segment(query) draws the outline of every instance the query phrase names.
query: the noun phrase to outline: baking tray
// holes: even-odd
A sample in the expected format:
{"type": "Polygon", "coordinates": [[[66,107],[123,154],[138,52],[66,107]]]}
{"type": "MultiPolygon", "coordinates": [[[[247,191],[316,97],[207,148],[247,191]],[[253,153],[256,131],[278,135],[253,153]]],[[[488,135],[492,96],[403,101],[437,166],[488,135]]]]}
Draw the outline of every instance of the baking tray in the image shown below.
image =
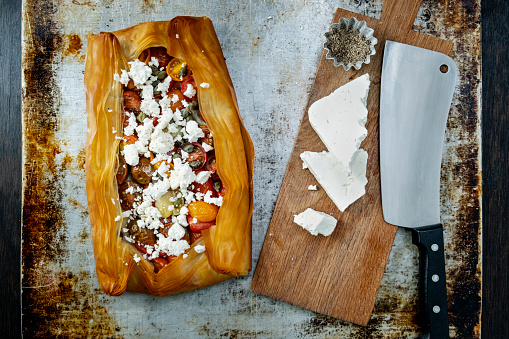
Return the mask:
{"type": "MultiPolygon", "coordinates": [[[[84,150],[86,134],[85,92],[83,82],[86,39],[90,34],[124,28],[146,21],[168,20],[177,15],[208,16],[213,20],[237,94],[241,115],[254,141],[256,152],[254,182],[255,206],[253,216],[253,268],[256,263],[270,219],[322,49],[324,37],[336,6],[379,18],[384,1],[250,1],[228,2],[220,0],[171,2],[150,0],[99,1],[76,0],[46,1],[24,0],[23,5],[23,151],[22,286],[23,332],[26,337],[149,337],[158,338],[181,337],[312,337],[317,338],[340,337],[367,338],[416,337],[419,331],[415,321],[417,301],[417,253],[408,231],[398,230],[371,320],[367,327],[358,326],[252,293],[249,289],[252,275],[183,294],[164,298],[127,293],[117,298],[104,295],[99,289],[96,277],[86,199],[84,165],[84,150]]],[[[442,180],[442,218],[445,234],[451,334],[456,338],[479,337],[480,329],[482,251],[481,247],[480,88],[480,1],[437,2],[423,1],[415,26],[416,30],[455,41],[454,58],[461,73],[449,118],[443,157],[442,180]]]]}

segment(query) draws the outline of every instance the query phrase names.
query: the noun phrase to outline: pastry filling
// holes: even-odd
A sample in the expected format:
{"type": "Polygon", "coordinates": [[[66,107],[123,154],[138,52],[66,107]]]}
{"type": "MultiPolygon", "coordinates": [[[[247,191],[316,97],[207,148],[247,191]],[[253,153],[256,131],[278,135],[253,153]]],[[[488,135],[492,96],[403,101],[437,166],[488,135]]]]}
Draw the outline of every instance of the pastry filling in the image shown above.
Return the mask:
{"type": "Polygon", "coordinates": [[[115,73],[115,80],[121,82],[123,89],[123,136],[119,148],[118,161],[119,165],[116,177],[123,215],[116,218],[123,218],[122,236],[139,250],[144,258],[152,262],[156,272],[180,255],[185,257],[192,244],[201,237],[201,231],[215,225],[217,214],[225,194],[225,189],[216,170],[213,136],[202,117],[198,102],[199,92],[210,87],[205,82],[197,86],[191,70],[184,61],[170,56],[164,47],[152,47],[142,52],[139,58],[130,63],[130,70],[122,70],[120,75],[115,73]]]}

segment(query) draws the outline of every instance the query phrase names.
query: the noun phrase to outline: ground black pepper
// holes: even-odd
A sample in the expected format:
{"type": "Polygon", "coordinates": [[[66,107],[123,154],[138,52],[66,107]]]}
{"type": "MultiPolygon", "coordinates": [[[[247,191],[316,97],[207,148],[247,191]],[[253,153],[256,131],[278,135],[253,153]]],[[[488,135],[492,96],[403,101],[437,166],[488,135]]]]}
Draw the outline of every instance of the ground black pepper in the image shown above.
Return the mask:
{"type": "Polygon", "coordinates": [[[370,54],[370,42],[358,31],[354,31],[352,27],[347,28],[344,24],[338,28],[334,28],[325,34],[328,41],[327,46],[333,56],[338,62],[342,62],[345,64],[352,63],[354,64],[359,61],[365,61],[368,54],[370,54]]]}

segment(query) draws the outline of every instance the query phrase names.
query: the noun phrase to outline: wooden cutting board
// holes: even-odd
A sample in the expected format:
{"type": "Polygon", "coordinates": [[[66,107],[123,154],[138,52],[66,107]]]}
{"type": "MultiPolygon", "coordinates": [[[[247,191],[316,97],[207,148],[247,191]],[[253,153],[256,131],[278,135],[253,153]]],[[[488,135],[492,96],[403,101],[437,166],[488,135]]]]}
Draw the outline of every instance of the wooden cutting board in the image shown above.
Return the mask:
{"type": "Polygon", "coordinates": [[[379,103],[381,68],[384,44],[387,39],[433,50],[451,55],[454,43],[413,31],[412,27],[422,0],[385,0],[381,21],[342,9],[337,9],[332,22],[337,23],[341,17],[365,20],[377,39],[376,52],[369,65],[363,65],[359,71],[353,69],[346,71],[341,67],[333,67],[333,61],[325,58],[326,50],[323,52],[311,90],[299,131],[285,175],[252,282],[251,289],[255,292],[318,312],[361,325],[368,324],[397,228],[384,222],[382,213],[379,171],[379,103]],[[368,153],[366,194],[341,213],[319,185],[309,170],[303,170],[299,155],[305,151],[319,152],[327,149],[309,124],[307,111],[312,103],[357,77],[369,72],[371,83],[368,99],[368,135],[361,145],[368,153]],[[314,236],[292,222],[293,217],[308,207],[331,214],[339,220],[337,226],[331,237],[314,236]],[[309,184],[318,185],[318,191],[308,191],[309,184]]]}

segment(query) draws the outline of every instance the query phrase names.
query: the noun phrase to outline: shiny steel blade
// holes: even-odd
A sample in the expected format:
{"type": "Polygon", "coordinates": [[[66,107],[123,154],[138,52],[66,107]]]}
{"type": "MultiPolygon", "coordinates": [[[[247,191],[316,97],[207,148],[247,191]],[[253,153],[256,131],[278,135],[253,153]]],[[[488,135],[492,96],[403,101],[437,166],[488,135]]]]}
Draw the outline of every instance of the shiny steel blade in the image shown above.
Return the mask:
{"type": "Polygon", "coordinates": [[[456,81],[457,69],[453,60],[444,54],[387,40],[385,48],[382,71],[380,107],[380,167],[383,214],[387,222],[398,226],[415,227],[440,223],[440,174],[442,150],[447,119],[456,81]]]}

